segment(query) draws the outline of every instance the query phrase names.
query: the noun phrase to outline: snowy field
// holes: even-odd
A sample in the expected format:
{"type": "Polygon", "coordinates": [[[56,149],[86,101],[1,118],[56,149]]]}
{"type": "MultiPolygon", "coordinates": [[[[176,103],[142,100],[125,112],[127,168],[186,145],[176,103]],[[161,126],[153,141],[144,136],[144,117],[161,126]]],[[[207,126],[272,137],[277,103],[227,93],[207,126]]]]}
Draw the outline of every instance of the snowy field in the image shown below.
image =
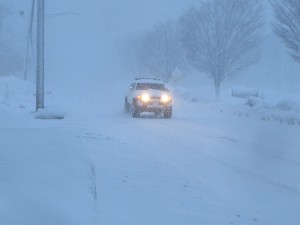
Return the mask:
{"type": "Polygon", "coordinates": [[[0,89],[5,92],[0,94],[0,184],[1,188],[0,195],[0,224],[6,225],[11,224],[37,224],[95,224],[97,220],[97,215],[96,208],[97,200],[96,181],[94,165],[89,153],[89,148],[77,138],[69,134],[62,129],[64,125],[56,121],[43,123],[45,122],[34,120],[34,114],[31,110],[33,106],[33,87],[30,83],[11,77],[0,79],[0,89]]]}
{"type": "MultiPolygon", "coordinates": [[[[294,99],[287,101],[288,108],[275,108],[283,99],[270,100],[265,96],[254,106],[249,106],[248,99],[234,98],[224,92],[224,98],[218,101],[200,93],[182,88],[175,91],[174,110],[174,117],[169,120],[147,114],[138,119],[134,119],[129,115],[123,113],[123,93],[128,84],[124,82],[117,82],[109,93],[113,93],[107,98],[107,89],[103,86],[98,92],[97,106],[81,105],[80,110],[75,110],[79,106],[64,104],[65,120],[44,120],[34,119],[34,87],[29,83],[10,77],[0,79],[1,91],[6,90],[0,96],[0,186],[0,224],[6,225],[71,224],[140,225],[163,225],[204,224],[209,225],[222,224],[292,225],[300,223],[300,179],[299,124],[262,119],[260,115],[278,115],[286,119],[292,114],[299,119],[298,103],[294,99]]],[[[57,96],[53,93],[46,98],[48,102],[54,101],[57,96]]]]}
{"type": "MultiPolygon", "coordinates": [[[[123,112],[124,97],[132,78],[137,75],[120,65],[120,48],[128,38],[138,37],[153,27],[155,23],[179,19],[184,11],[193,5],[200,5],[200,0],[125,0],[98,1],[65,0],[61,1],[46,1],[45,42],[45,109],[35,113],[35,45],[29,46],[28,61],[28,81],[22,81],[23,73],[10,76],[0,75],[0,225],[232,225],[300,225],[300,93],[299,64],[292,62],[284,47],[271,31],[271,8],[267,8],[266,17],[267,27],[263,45],[261,62],[221,85],[221,98],[215,99],[212,81],[203,74],[191,70],[183,71],[181,79],[171,85],[170,89],[174,95],[174,114],[172,120],[147,114],[136,120],[123,112]]],[[[10,42],[23,58],[25,54],[31,1],[3,0],[9,12],[1,22],[0,36],[10,42]]],[[[33,44],[37,36],[33,31],[33,44]]]]}

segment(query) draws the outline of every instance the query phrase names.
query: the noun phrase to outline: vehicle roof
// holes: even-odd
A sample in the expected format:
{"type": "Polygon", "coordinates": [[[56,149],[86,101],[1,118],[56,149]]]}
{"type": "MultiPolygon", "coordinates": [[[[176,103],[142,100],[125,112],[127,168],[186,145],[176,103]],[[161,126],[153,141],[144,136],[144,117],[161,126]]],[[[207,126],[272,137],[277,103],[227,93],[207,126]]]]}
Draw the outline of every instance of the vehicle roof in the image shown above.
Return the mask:
{"type": "Polygon", "coordinates": [[[136,83],[158,83],[163,84],[165,83],[161,80],[157,78],[135,78],[134,81],[136,83]]]}

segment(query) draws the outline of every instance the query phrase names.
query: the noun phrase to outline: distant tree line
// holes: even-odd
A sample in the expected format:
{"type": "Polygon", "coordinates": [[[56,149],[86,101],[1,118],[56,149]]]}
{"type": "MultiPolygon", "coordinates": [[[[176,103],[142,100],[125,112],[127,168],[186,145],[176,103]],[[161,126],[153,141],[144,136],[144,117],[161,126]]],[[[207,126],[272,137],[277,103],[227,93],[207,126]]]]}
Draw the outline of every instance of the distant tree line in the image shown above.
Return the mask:
{"type": "MultiPolygon", "coordinates": [[[[169,21],[156,24],[152,30],[146,33],[141,37],[133,42],[130,46],[131,57],[129,57],[140,71],[144,74],[161,78],[167,82],[171,80],[174,73],[177,69],[182,70],[190,66],[196,70],[207,74],[213,81],[216,96],[220,95],[221,84],[226,80],[242,74],[243,70],[259,61],[261,49],[261,44],[265,35],[265,6],[261,0],[214,0],[201,3],[199,7],[193,7],[185,11],[177,22],[169,21]]],[[[274,10],[276,22],[273,23],[274,34],[278,35],[290,51],[291,56],[300,63],[300,0],[269,0],[274,10]]]]}
{"type": "Polygon", "coordinates": [[[284,44],[289,50],[291,56],[296,62],[300,63],[300,0],[286,0],[276,1],[272,0],[270,2],[274,10],[275,18],[276,19],[273,25],[273,30],[275,34],[279,37],[284,44]]]}
{"type": "Polygon", "coordinates": [[[154,28],[143,36],[139,42],[135,42],[134,54],[135,62],[141,66],[147,73],[161,78],[167,82],[171,79],[174,72],[177,69],[181,70],[189,65],[200,72],[208,74],[213,81],[216,95],[219,96],[221,83],[225,80],[239,74],[245,68],[257,62],[259,58],[260,44],[262,40],[264,23],[263,15],[264,9],[259,0],[215,0],[203,3],[198,7],[191,8],[184,13],[177,22],[170,21],[156,24],[154,28]]]}

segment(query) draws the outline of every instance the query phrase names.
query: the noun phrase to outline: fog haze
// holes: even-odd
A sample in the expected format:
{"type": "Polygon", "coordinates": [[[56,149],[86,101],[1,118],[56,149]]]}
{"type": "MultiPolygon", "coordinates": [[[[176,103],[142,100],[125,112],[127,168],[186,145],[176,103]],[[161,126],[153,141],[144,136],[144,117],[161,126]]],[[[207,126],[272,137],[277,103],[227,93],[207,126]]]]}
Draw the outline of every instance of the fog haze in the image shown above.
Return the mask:
{"type": "MultiPolygon", "coordinates": [[[[183,1],[184,0],[148,1],[127,0],[99,1],[94,0],[87,3],[77,0],[67,0],[63,1],[46,1],[46,13],[47,17],[45,25],[45,69],[46,89],[57,90],[63,92],[65,88],[72,89],[80,85],[86,95],[85,86],[102,85],[104,79],[108,81],[115,78],[128,80],[137,74],[131,74],[122,67],[119,56],[119,48],[126,40],[142,34],[153,28],[155,23],[179,19],[185,10],[192,6],[199,5],[199,1],[195,0],[183,1]]],[[[266,8],[266,38],[263,45],[263,56],[260,62],[243,72],[243,76],[230,82],[229,87],[233,83],[241,84],[245,83],[251,86],[258,86],[264,88],[280,88],[285,90],[295,89],[299,89],[297,73],[299,66],[291,60],[283,46],[271,31],[272,14],[269,6],[265,0],[266,8]]],[[[10,14],[6,19],[9,35],[21,55],[25,56],[26,40],[31,1],[27,0],[22,1],[14,0],[10,1],[6,0],[4,3],[9,10],[10,14]],[[18,14],[21,9],[25,12],[23,18],[18,14]]],[[[199,80],[199,86],[210,82],[205,74],[196,74],[196,76],[186,76],[185,84],[197,86],[197,83],[188,80],[199,80]]],[[[35,65],[34,60],[35,51],[30,56],[30,80],[35,80],[35,65]]],[[[34,26],[33,43],[35,43],[35,30],[34,26]]],[[[75,88],[77,95],[79,90],[75,88]]]]}
{"type": "Polygon", "coordinates": [[[152,32],[158,27],[170,31],[178,26],[158,26],[169,20],[178,20],[186,12],[189,7],[199,5],[201,0],[46,0],[45,41],[45,90],[36,92],[36,12],[34,16],[32,43],[29,47],[28,62],[28,80],[23,80],[29,24],[31,0],[0,0],[0,16],[5,15],[0,22],[0,223],[4,225],[51,225],[56,224],[89,225],[221,225],[225,224],[246,225],[300,225],[300,177],[300,66],[291,59],[285,46],[272,31],[271,26],[273,19],[268,0],[262,0],[266,5],[264,30],[257,32],[259,41],[263,32],[260,61],[222,82],[220,96],[216,96],[213,73],[224,76],[230,74],[227,69],[240,59],[249,46],[257,47],[257,42],[245,42],[253,32],[245,32],[240,35],[246,24],[253,24],[256,13],[243,14],[246,3],[254,3],[255,10],[260,0],[224,0],[217,3],[232,3],[213,8],[218,14],[207,9],[208,17],[198,17],[198,25],[211,24],[204,29],[195,29],[194,23],[186,23],[186,34],[196,32],[183,40],[182,29],[177,33],[152,32]],[[138,84],[150,84],[148,79],[132,79],[138,76],[154,76],[155,71],[147,73],[130,71],[131,49],[154,54],[136,54],[136,64],[142,58],[156,69],[163,63],[161,75],[170,75],[168,84],[155,79],[149,80],[160,88],[137,89],[138,84]],[[202,70],[186,62],[187,50],[208,54],[194,59],[210,59],[198,67],[210,65],[213,70],[202,70]],[[36,96],[45,95],[45,107],[36,108],[36,96]],[[238,29],[234,26],[224,26],[220,21],[242,21],[238,29]],[[247,22],[230,17],[237,11],[238,19],[244,16],[247,22]],[[141,45],[141,37],[148,37],[149,33],[154,35],[141,45]],[[2,72],[5,64],[16,70],[2,72]],[[182,47],[182,40],[191,45],[182,47]],[[193,40],[200,40],[198,46],[193,44],[193,40]],[[169,42],[157,42],[161,40],[173,40],[169,42]]]}

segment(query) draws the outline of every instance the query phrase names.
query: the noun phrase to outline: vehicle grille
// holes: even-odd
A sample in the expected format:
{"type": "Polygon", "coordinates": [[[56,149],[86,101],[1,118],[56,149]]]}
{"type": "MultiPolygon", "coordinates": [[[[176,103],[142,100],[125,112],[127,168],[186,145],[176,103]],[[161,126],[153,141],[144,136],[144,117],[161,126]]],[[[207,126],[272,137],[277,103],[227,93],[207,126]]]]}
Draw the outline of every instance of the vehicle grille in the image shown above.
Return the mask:
{"type": "Polygon", "coordinates": [[[155,101],[156,100],[160,100],[160,97],[150,97],[150,99],[155,101]]]}

